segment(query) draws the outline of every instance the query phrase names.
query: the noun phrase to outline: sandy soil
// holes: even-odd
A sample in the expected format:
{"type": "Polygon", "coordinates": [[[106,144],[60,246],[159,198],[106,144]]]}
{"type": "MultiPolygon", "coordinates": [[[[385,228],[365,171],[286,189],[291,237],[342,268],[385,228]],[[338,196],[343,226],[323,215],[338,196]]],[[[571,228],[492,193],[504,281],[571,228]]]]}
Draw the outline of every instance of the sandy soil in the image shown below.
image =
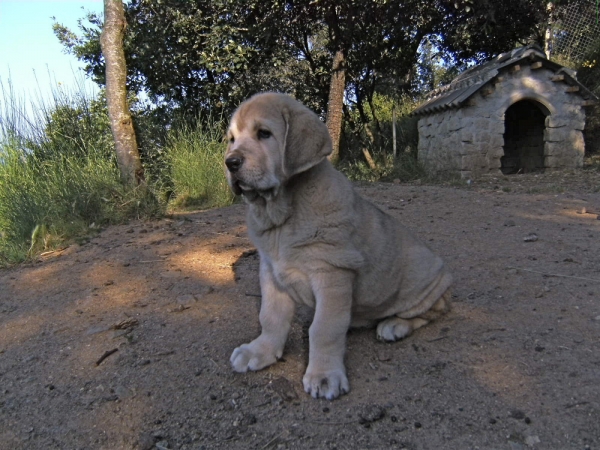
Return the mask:
{"type": "Polygon", "coordinates": [[[360,185],[361,192],[412,229],[446,260],[456,279],[452,311],[445,318],[422,329],[404,341],[388,344],[376,341],[373,329],[349,332],[347,359],[351,393],[333,402],[312,399],[302,391],[301,378],[306,365],[310,311],[299,311],[282,361],[263,371],[246,374],[233,374],[228,363],[232,349],[258,335],[259,286],[257,278],[258,258],[245,234],[244,205],[107,228],[86,244],[45,255],[34,263],[0,271],[0,449],[438,449],[600,449],[600,173],[586,173],[488,178],[463,187],[383,184],[360,185]]]}

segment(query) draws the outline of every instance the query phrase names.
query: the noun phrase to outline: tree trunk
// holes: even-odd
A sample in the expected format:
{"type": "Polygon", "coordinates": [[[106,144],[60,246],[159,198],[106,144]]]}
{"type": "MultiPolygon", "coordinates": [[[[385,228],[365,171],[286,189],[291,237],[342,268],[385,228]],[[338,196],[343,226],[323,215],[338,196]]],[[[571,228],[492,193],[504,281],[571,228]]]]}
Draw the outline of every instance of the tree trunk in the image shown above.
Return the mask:
{"type": "Polygon", "coordinates": [[[332,72],[330,86],[326,124],[332,140],[332,152],[328,159],[335,164],[339,159],[339,149],[343,115],[343,103],[345,88],[345,77],[346,71],[345,56],[343,50],[338,50],[334,56],[332,67],[332,72]]]}
{"type": "Polygon", "coordinates": [[[100,40],[103,55],[105,60],[106,80],[106,94],[108,111],[121,178],[123,183],[133,185],[138,185],[144,181],[144,172],[142,167],[131,115],[127,100],[126,77],[126,64],[123,43],[126,24],[123,4],[121,0],[104,0],[104,12],[105,20],[100,40]]]}
{"type": "MultiPolygon", "coordinates": [[[[368,149],[366,142],[363,142],[362,149],[363,154],[371,170],[377,171],[377,166],[375,162],[368,149]]],[[[365,133],[369,140],[371,145],[373,145],[375,140],[374,136],[372,132],[368,123],[365,123],[365,133]]]]}

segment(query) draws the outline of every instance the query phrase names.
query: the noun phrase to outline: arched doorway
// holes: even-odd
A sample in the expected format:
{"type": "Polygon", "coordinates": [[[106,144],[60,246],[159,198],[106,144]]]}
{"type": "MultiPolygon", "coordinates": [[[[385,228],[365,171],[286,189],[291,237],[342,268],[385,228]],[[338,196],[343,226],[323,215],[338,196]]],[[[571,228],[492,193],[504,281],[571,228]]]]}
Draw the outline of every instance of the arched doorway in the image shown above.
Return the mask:
{"type": "Polygon", "coordinates": [[[501,171],[506,174],[540,171],[544,169],[544,137],[545,119],[549,112],[545,107],[536,101],[528,100],[521,100],[510,106],[505,113],[504,155],[501,159],[501,171]]]}

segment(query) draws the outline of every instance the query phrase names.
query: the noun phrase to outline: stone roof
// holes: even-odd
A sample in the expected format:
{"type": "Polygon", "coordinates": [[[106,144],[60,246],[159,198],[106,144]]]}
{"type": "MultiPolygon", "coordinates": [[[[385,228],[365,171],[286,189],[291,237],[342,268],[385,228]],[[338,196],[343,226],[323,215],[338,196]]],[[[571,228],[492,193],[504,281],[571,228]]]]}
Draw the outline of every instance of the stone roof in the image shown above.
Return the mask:
{"type": "Polygon", "coordinates": [[[491,61],[472,67],[458,76],[449,84],[433,90],[426,95],[426,100],[413,111],[411,115],[428,115],[449,109],[458,109],[465,105],[469,98],[490,82],[497,78],[501,71],[524,62],[528,64],[540,62],[544,68],[550,69],[557,75],[563,75],[563,81],[569,85],[579,87],[578,93],[586,99],[596,99],[596,97],[576,79],[576,72],[555,62],[548,60],[539,46],[534,44],[524,47],[517,48],[509,52],[500,54],[491,61]]]}

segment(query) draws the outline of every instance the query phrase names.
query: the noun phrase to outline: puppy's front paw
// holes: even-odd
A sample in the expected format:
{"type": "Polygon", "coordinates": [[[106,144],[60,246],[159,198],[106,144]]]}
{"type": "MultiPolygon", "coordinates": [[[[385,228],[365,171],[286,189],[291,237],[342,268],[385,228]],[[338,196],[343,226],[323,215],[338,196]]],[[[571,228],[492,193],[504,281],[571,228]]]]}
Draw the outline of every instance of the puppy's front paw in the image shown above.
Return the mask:
{"type": "Polygon", "coordinates": [[[349,385],[344,368],[326,371],[313,371],[309,368],[303,378],[304,390],[314,398],[324,397],[329,400],[333,400],[339,396],[349,392],[349,385]]]}
{"type": "Polygon", "coordinates": [[[239,372],[256,371],[264,368],[276,362],[281,355],[256,340],[248,344],[244,344],[234,350],[230,359],[234,371],[239,372]]]}

